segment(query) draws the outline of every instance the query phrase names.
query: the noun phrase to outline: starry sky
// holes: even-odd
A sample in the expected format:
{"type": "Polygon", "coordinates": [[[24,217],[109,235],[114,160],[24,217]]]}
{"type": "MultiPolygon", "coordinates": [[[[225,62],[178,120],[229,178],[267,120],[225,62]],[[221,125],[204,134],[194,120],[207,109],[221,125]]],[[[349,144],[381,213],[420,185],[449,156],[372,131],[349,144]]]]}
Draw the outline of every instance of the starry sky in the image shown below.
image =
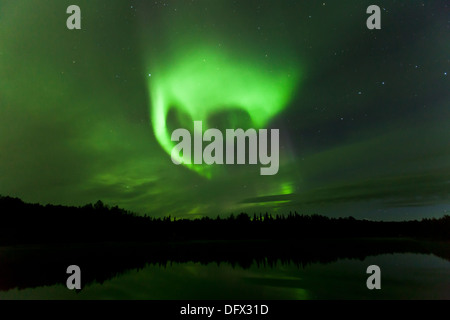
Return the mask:
{"type": "Polygon", "coordinates": [[[19,197],[28,202],[80,205],[99,200],[152,216],[200,217],[245,212],[299,213],[391,220],[441,216],[450,212],[450,160],[449,39],[450,23],[448,1],[364,1],[183,0],[175,1],[113,0],[0,0],[0,194],[19,197]],[[193,126],[193,120],[201,120],[211,128],[274,128],[280,130],[280,169],[276,176],[260,176],[260,165],[178,167],[171,162],[167,135],[176,128],[193,126]],[[66,27],[66,8],[73,3],[81,7],[83,29],[70,31],[66,27]],[[375,3],[382,9],[382,30],[368,30],[366,8],[375,3]]]}

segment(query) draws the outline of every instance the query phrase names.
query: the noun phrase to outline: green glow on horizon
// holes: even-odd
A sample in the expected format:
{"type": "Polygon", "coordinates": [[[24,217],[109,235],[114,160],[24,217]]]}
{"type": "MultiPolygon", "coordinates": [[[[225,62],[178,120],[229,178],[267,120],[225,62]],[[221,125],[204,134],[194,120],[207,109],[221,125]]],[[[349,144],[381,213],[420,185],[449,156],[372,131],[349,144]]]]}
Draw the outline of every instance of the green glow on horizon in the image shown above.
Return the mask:
{"type": "Polygon", "coordinates": [[[291,194],[294,192],[293,183],[291,182],[286,182],[281,185],[281,190],[280,194],[286,195],[291,194]]]}
{"type": "MultiPolygon", "coordinates": [[[[248,114],[253,128],[257,129],[264,128],[275,115],[279,113],[288,105],[299,78],[298,69],[292,65],[276,68],[259,63],[250,57],[236,56],[214,48],[204,48],[188,51],[172,60],[168,68],[161,70],[149,77],[149,84],[151,107],[151,120],[156,138],[165,151],[170,155],[175,144],[171,140],[171,133],[168,129],[167,122],[167,117],[171,107],[190,116],[191,122],[185,128],[189,130],[193,128],[193,121],[203,121],[203,131],[209,129],[208,118],[218,112],[232,110],[241,110],[248,114]]],[[[205,177],[211,178],[211,167],[207,165],[201,165],[185,164],[183,159],[179,159],[185,165],[205,177]]]]}

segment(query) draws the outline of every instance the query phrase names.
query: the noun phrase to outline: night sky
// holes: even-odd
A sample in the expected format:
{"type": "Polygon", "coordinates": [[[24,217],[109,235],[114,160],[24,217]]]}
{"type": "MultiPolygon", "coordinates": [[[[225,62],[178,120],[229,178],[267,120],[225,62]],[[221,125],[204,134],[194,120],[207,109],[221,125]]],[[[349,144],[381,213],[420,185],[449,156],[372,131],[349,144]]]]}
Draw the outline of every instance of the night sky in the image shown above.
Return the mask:
{"type": "Polygon", "coordinates": [[[448,1],[357,1],[181,0],[177,1],[111,0],[0,0],[0,194],[19,197],[28,202],[81,205],[99,200],[144,214],[159,216],[195,217],[224,215],[242,212],[298,213],[394,220],[440,216],[450,213],[450,109],[448,73],[450,69],[450,20],[448,1]],[[167,137],[176,128],[192,128],[194,120],[201,120],[210,128],[275,128],[280,130],[280,167],[277,176],[260,176],[260,165],[241,165],[185,167],[172,164],[167,137]],[[83,29],[70,31],[66,27],[66,8],[73,3],[81,7],[83,29]],[[382,30],[368,30],[366,9],[371,3],[382,7],[382,30]]]}

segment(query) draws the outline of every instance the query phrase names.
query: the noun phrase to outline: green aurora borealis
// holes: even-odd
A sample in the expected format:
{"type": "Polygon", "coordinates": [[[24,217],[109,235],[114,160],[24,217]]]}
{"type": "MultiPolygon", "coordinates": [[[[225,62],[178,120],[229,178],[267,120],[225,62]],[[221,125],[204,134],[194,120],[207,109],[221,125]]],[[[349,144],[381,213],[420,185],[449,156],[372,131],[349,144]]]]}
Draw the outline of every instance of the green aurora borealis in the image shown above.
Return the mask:
{"type": "MultiPolygon", "coordinates": [[[[231,128],[241,128],[243,114],[236,111],[246,112],[250,121],[246,124],[245,128],[263,129],[271,119],[285,107],[288,102],[297,78],[296,69],[286,70],[267,70],[251,61],[246,62],[243,57],[224,54],[223,50],[199,49],[200,45],[195,49],[182,51],[181,58],[172,60],[171,70],[158,72],[159,76],[150,86],[151,116],[154,132],[158,141],[170,156],[175,143],[171,141],[171,134],[166,125],[170,107],[176,108],[178,114],[184,114],[187,121],[179,121],[181,128],[191,128],[194,121],[203,121],[203,131],[208,128],[208,119],[218,113],[229,111],[232,117],[225,125],[231,128]]],[[[188,165],[189,167],[206,177],[211,178],[211,166],[188,165]]]]}
{"type": "Polygon", "coordinates": [[[105,203],[156,216],[194,217],[244,211],[283,213],[291,211],[374,219],[401,219],[440,216],[450,211],[450,169],[449,40],[448,5],[446,1],[377,1],[382,10],[382,30],[370,31],[366,27],[368,1],[268,1],[195,0],[191,1],[85,0],[0,0],[0,194],[19,197],[28,202],[80,205],[102,199],[105,203]],[[210,128],[280,128],[280,170],[276,176],[259,176],[259,166],[232,166],[188,168],[174,165],[169,154],[172,147],[168,133],[179,127],[191,128],[194,120],[201,120],[210,128]],[[82,30],[69,31],[66,27],[66,8],[72,4],[80,5],[82,12],[82,30]]]}

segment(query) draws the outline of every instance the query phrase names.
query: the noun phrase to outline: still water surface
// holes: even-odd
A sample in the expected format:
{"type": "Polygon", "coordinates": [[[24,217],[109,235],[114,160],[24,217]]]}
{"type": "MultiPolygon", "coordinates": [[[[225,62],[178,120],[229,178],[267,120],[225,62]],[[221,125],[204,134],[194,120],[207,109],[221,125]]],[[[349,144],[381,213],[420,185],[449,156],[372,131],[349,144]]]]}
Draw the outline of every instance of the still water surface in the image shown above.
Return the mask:
{"type": "Polygon", "coordinates": [[[304,267],[299,267],[291,263],[286,264],[278,263],[273,267],[253,265],[246,269],[226,263],[211,263],[204,265],[197,263],[175,263],[164,266],[151,265],[139,270],[130,270],[102,283],[92,283],[84,287],[81,292],[76,293],[68,290],[64,284],[26,289],[15,289],[0,292],[0,299],[226,299],[394,299],[450,299],[450,262],[436,256],[424,254],[404,253],[400,254],[387,254],[369,257],[363,260],[351,259],[344,259],[328,264],[314,263],[304,267]],[[373,264],[380,266],[382,274],[381,290],[368,290],[366,286],[366,268],[373,264]]]}

